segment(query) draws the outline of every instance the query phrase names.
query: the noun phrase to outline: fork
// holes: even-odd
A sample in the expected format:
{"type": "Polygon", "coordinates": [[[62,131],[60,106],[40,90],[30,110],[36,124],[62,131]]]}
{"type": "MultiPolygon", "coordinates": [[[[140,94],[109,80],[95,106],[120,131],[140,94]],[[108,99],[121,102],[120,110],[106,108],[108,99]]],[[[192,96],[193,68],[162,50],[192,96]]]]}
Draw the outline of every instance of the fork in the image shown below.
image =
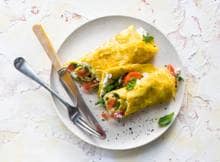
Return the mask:
{"type": "Polygon", "coordinates": [[[98,132],[94,129],[90,127],[87,123],[82,117],[77,107],[71,105],[67,102],[57,93],[52,89],[45,83],[41,80],[33,70],[29,64],[28,64],[24,58],[20,57],[19,57],[14,60],[14,65],[16,69],[31,79],[39,84],[47,90],[54,96],[66,107],[68,112],[69,118],[76,126],[93,136],[103,139],[103,136],[98,132]]]}

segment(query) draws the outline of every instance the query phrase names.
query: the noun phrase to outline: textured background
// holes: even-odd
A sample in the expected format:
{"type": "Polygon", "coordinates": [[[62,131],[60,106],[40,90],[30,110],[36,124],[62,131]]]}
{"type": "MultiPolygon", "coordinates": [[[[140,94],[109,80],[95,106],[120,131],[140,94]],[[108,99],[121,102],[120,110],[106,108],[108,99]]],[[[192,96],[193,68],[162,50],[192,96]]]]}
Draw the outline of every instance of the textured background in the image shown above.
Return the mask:
{"type": "Polygon", "coordinates": [[[164,162],[182,161],[191,162],[220,162],[220,85],[220,57],[219,53],[220,49],[220,0],[128,0],[124,1],[114,0],[102,1],[104,0],[66,0],[65,2],[61,0],[0,0],[0,7],[0,122],[0,162],[71,162],[75,161],[90,162],[97,162],[101,161],[110,162],[137,162],[145,161],[164,162]],[[181,111],[175,123],[168,132],[156,141],[146,146],[134,150],[117,152],[104,150],[88,145],[76,137],[69,131],[65,127],[58,118],[54,110],[50,95],[37,85],[15,71],[12,64],[15,57],[22,56],[26,58],[35,68],[39,70],[39,75],[45,80],[49,82],[50,62],[34,36],[31,29],[32,25],[39,22],[43,24],[53,41],[56,48],[58,48],[62,42],[74,28],[87,21],[97,17],[114,14],[133,16],[142,19],[154,25],[166,35],[175,46],[187,71],[188,77],[185,81],[187,85],[185,96],[181,111]]]}

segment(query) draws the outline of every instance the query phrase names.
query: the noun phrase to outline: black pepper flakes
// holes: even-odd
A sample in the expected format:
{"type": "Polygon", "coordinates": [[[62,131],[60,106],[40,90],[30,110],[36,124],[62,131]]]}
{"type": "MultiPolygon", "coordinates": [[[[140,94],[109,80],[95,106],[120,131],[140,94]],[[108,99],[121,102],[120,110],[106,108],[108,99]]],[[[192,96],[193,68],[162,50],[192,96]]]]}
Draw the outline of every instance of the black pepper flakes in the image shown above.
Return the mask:
{"type": "Polygon", "coordinates": [[[129,129],[131,134],[133,134],[133,131],[131,127],[129,129]]]}

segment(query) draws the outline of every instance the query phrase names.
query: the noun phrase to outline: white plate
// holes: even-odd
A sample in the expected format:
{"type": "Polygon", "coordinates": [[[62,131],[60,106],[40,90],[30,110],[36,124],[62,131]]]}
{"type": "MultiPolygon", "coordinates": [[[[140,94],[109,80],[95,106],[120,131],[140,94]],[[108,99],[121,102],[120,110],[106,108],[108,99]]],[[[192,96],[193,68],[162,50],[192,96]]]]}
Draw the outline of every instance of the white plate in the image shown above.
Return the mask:
{"type": "MultiPolygon", "coordinates": [[[[168,113],[175,112],[174,119],[179,112],[184,92],[184,81],[178,89],[175,101],[171,101],[169,104],[156,106],[142,111],[131,116],[121,122],[113,121],[102,121],[100,115],[104,108],[95,105],[97,98],[96,94],[90,95],[82,93],[86,102],[95,116],[106,131],[107,135],[107,140],[101,140],[90,136],[80,130],[69,121],[67,113],[64,107],[54,98],[57,113],[66,126],[77,136],[88,143],[102,148],[116,150],[122,150],[134,148],[147,144],[162,135],[169,127],[161,128],[158,125],[158,118],[168,113]]],[[[170,63],[176,67],[183,68],[180,60],[174,48],[165,36],[153,26],[141,20],[134,18],[123,16],[107,16],[90,21],[77,28],[63,43],[58,51],[63,63],[72,59],[79,59],[86,53],[97,47],[112,37],[116,34],[130,25],[135,25],[137,28],[142,27],[152,35],[154,36],[156,43],[160,49],[153,62],[157,66],[163,66],[170,63]]],[[[55,89],[68,100],[69,99],[59,82],[58,77],[54,69],[51,70],[51,87],[55,89]]]]}

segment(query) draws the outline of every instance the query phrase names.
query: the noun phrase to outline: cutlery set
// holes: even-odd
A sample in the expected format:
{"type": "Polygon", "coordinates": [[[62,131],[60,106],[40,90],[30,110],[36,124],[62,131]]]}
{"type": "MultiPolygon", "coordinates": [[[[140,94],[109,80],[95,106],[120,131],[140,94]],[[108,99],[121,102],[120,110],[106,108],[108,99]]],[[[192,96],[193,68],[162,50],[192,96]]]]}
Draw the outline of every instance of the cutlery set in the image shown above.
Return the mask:
{"type": "Polygon", "coordinates": [[[40,79],[31,67],[26,61],[23,57],[19,57],[14,60],[14,65],[17,70],[25,75],[39,84],[47,90],[63,104],[66,108],[68,112],[69,118],[72,122],[74,124],[78,127],[83,131],[86,132],[91,135],[100,139],[105,139],[106,135],[103,129],[94,116],[84,101],[82,97],[76,84],[72,78],[70,73],[67,71],[65,67],[63,67],[61,61],[46,33],[41,25],[34,25],[33,30],[38,39],[51,61],[53,66],[56,70],[59,77],[60,81],[67,93],[71,99],[75,104],[73,105],[67,102],[56,92],[40,79]]]}

